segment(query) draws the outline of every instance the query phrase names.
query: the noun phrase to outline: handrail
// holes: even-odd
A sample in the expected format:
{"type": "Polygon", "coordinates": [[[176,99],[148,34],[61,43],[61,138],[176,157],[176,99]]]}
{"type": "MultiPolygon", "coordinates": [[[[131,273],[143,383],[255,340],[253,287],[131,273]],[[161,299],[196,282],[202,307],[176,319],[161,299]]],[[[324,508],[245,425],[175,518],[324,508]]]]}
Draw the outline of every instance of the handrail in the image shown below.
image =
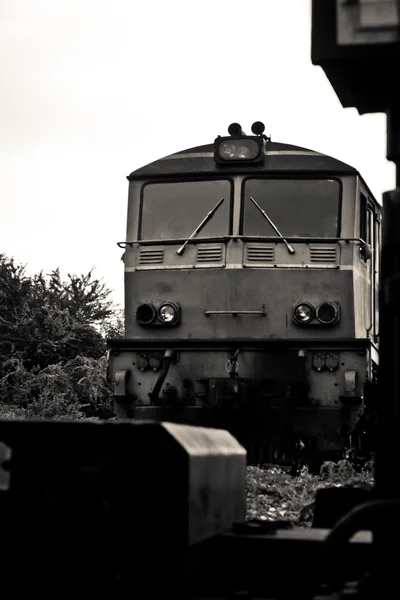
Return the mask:
{"type": "MultiPolygon", "coordinates": [[[[190,243],[226,241],[233,240],[272,242],[277,243],[283,243],[282,239],[277,236],[255,236],[233,235],[223,235],[225,236],[198,237],[188,241],[190,243]]],[[[344,242],[348,243],[353,242],[357,242],[366,247],[367,243],[362,238],[356,237],[347,238],[341,237],[297,237],[286,237],[285,239],[296,243],[333,243],[344,242]]],[[[132,247],[134,244],[145,245],[176,245],[181,244],[187,240],[184,238],[176,238],[172,239],[166,239],[158,240],[152,239],[116,242],[120,248],[132,247]]]]}
{"type": "Polygon", "coordinates": [[[239,314],[244,314],[259,315],[266,316],[265,307],[265,305],[263,305],[261,310],[208,310],[204,311],[204,315],[208,316],[212,314],[218,315],[219,314],[225,315],[226,314],[234,316],[236,316],[239,314]]]}

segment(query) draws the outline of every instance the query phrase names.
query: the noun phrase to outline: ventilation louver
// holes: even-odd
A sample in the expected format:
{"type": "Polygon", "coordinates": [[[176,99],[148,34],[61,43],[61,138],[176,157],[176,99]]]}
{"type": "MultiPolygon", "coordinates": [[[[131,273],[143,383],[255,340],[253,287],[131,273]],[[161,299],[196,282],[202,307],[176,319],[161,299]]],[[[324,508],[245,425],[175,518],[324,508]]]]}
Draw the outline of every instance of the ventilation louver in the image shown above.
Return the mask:
{"type": "Polygon", "coordinates": [[[222,258],[222,245],[202,245],[197,247],[197,251],[196,262],[204,263],[213,262],[221,262],[222,258]]]}
{"type": "Polygon", "coordinates": [[[149,248],[141,248],[139,256],[139,264],[143,265],[162,264],[164,260],[164,248],[153,248],[147,247],[149,248]]]}
{"type": "Polygon", "coordinates": [[[262,244],[248,244],[246,247],[246,262],[256,262],[260,263],[265,262],[274,262],[275,254],[275,250],[273,246],[262,244]]]}
{"type": "Polygon", "coordinates": [[[310,263],[337,263],[337,246],[316,246],[310,245],[310,263]]]}

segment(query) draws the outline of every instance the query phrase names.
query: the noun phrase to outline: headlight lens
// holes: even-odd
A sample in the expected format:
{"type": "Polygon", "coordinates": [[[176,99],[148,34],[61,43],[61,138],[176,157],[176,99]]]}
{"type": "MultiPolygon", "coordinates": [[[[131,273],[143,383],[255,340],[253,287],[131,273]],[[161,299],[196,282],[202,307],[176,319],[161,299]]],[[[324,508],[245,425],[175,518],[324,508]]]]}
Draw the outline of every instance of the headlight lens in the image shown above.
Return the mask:
{"type": "Polygon", "coordinates": [[[175,306],[171,304],[167,303],[169,304],[164,304],[159,308],[158,315],[160,320],[165,323],[172,323],[176,320],[178,312],[175,306]]]}
{"type": "Polygon", "coordinates": [[[252,139],[239,139],[235,140],[226,140],[221,143],[218,148],[218,156],[224,160],[250,160],[255,158],[259,155],[260,147],[256,140],[252,139]]]}
{"type": "Polygon", "coordinates": [[[144,325],[150,324],[154,320],[156,313],[153,305],[149,304],[142,304],[138,306],[136,313],[136,317],[138,322],[144,325]]]}
{"type": "Polygon", "coordinates": [[[317,318],[321,323],[326,324],[330,324],[334,322],[338,316],[338,310],[335,304],[328,302],[323,302],[316,310],[316,314],[317,318]]]}
{"type": "Polygon", "coordinates": [[[299,323],[307,323],[311,321],[313,317],[314,313],[314,309],[310,304],[306,303],[299,303],[294,309],[293,315],[295,320],[299,323]]]}

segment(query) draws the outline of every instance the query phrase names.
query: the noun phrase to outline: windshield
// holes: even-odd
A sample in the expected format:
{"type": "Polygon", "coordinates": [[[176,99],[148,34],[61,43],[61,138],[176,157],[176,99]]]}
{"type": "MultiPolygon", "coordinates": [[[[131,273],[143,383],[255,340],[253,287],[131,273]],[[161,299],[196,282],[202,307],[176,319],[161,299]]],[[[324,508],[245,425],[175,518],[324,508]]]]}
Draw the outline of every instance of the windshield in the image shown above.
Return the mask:
{"type": "Polygon", "coordinates": [[[274,179],[248,179],[244,185],[244,205],[242,227],[242,234],[250,236],[278,236],[277,232],[264,216],[250,198],[254,199],[284,237],[338,237],[339,230],[340,183],[334,180],[274,179]]]}
{"type": "Polygon", "coordinates": [[[200,230],[199,237],[213,237],[231,234],[231,183],[227,180],[213,180],[211,181],[172,182],[144,184],[142,194],[140,239],[188,239],[206,216],[216,205],[221,198],[225,199],[211,217],[200,230]]]}

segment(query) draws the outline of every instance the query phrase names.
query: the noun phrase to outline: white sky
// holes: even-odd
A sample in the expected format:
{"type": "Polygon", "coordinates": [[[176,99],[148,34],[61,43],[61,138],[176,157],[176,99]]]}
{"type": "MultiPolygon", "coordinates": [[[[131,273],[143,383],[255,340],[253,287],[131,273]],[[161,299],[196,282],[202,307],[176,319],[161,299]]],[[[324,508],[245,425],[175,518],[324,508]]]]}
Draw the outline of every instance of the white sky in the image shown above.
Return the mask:
{"type": "Polygon", "coordinates": [[[248,133],[253,122],[261,119],[273,141],[298,145],[328,154],[357,167],[379,200],[383,192],[395,188],[394,165],[386,160],[386,119],[385,114],[359,115],[355,108],[343,108],[322,69],[311,64],[311,0],[206,0],[196,3],[180,0],[0,0],[0,251],[26,265],[29,273],[60,268],[63,278],[69,272],[80,274],[95,266],[95,272],[114,292],[114,300],[123,306],[123,265],[116,241],[124,241],[128,186],[127,175],[134,169],[179,150],[212,142],[217,135],[226,135],[229,123],[238,121],[248,133]]]}

